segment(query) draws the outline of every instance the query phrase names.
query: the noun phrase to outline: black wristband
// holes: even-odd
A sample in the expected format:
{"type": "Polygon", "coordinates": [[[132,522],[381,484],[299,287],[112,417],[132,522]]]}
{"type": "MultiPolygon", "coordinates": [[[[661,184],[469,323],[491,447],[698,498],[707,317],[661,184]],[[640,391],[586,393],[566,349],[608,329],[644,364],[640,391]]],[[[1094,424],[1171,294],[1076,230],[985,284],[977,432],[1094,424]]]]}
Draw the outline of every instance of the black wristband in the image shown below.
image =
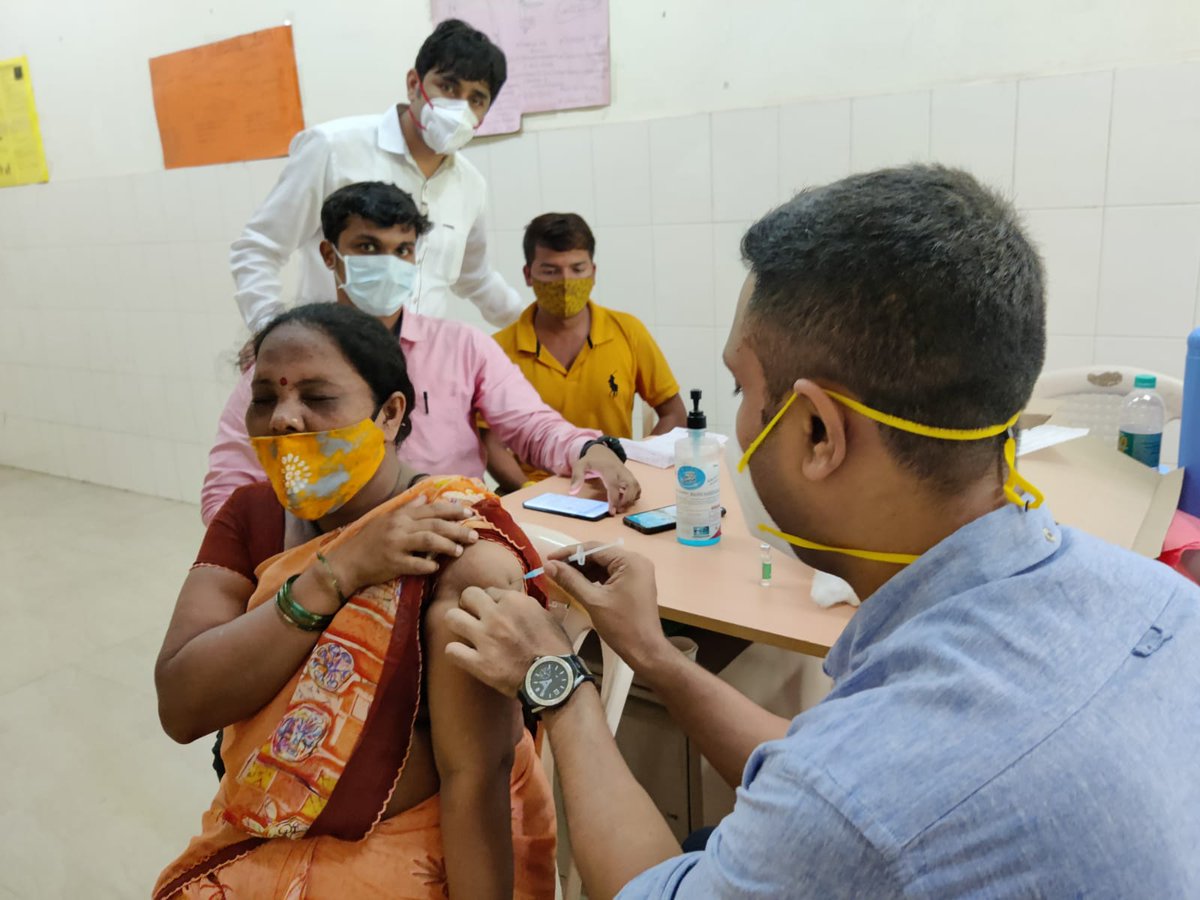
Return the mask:
{"type": "Polygon", "coordinates": [[[603,445],[612,451],[617,457],[621,463],[627,462],[627,455],[619,439],[611,436],[604,435],[598,438],[592,439],[586,442],[581,449],[580,454],[581,459],[593,445],[603,445]]]}

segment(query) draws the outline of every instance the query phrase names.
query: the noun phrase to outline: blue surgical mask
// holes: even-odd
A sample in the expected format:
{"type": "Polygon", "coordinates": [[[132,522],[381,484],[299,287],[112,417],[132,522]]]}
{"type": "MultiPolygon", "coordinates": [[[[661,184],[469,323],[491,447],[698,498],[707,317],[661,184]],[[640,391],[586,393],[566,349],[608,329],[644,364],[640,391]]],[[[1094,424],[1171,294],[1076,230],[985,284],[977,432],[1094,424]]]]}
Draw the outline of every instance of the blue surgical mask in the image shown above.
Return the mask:
{"type": "Polygon", "coordinates": [[[338,283],[356,307],[370,315],[381,318],[391,316],[413,300],[413,290],[417,269],[415,265],[391,254],[369,255],[343,255],[335,249],[335,253],[343,261],[346,281],[338,283]]]}

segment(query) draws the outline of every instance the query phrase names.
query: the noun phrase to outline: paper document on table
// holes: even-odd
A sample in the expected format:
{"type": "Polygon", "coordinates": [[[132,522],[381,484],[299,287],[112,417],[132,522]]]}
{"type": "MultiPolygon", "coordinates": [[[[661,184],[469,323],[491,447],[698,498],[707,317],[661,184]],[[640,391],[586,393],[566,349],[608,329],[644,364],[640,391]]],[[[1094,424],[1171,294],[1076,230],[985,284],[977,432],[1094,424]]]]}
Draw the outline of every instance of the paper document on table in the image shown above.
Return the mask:
{"type": "MultiPolygon", "coordinates": [[[[656,436],[640,441],[629,439],[621,439],[621,443],[629,459],[660,468],[669,468],[674,465],[675,445],[677,441],[688,436],[689,432],[686,428],[678,427],[665,434],[656,436]]],[[[715,438],[722,447],[727,440],[727,436],[710,431],[705,433],[710,437],[715,438]]]]}
{"type": "Polygon", "coordinates": [[[1049,424],[1043,424],[1018,433],[1016,457],[1018,457],[1085,436],[1090,432],[1088,428],[1075,428],[1049,424]]]}

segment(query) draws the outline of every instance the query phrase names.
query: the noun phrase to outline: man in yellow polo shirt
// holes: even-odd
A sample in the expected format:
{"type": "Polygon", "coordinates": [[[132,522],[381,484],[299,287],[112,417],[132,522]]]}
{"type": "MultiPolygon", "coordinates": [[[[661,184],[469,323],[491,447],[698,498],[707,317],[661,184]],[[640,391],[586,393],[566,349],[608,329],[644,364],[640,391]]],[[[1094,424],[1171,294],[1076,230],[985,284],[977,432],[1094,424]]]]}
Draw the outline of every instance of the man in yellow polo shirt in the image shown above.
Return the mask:
{"type": "MultiPolygon", "coordinates": [[[[494,337],[548,404],[575,426],[596,429],[611,437],[632,437],[633,395],[638,394],[659,416],[652,434],[660,434],[685,424],[686,410],[669,365],[645,326],[633,315],[608,309],[590,301],[596,270],[594,262],[595,239],[587,223],[574,213],[546,213],[532,220],[524,233],[525,278],[536,298],[515,323],[497,333],[494,337]]],[[[485,434],[489,470],[503,490],[511,490],[548,474],[517,459],[489,430],[485,434]]]]}

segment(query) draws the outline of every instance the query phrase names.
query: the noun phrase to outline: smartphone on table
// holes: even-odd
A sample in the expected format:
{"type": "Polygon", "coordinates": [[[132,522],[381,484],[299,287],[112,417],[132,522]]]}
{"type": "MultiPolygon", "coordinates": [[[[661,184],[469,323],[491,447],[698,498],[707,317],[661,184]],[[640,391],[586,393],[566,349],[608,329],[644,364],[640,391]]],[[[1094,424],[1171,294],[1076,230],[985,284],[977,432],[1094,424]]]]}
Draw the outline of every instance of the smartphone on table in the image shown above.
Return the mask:
{"type": "MultiPolygon", "coordinates": [[[[675,529],[677,522],[677,512],[675,504],[663,507],[625,515],[622,520],[625,525],[645,534],[655,534],[675,529]]],[[[721,507],[721,514],[723,518],[727,511],[725,507],[721,507]]]]}
{"type": "Polygon", "coordinates": [[[624,524],[644,534],[654,534],[675,529],[677,518],[675,504],[658,508],[629,514],[623,517],[624,524]]]}
{"type": "Polygon", "coordinates": [[[609,508],[607,500],[596,500],[577,497],[571,495],[554,493],[544,493],[524,501],[522,505],[526,509],[590,521],[598,521],[608,516],[609,508]]]}

